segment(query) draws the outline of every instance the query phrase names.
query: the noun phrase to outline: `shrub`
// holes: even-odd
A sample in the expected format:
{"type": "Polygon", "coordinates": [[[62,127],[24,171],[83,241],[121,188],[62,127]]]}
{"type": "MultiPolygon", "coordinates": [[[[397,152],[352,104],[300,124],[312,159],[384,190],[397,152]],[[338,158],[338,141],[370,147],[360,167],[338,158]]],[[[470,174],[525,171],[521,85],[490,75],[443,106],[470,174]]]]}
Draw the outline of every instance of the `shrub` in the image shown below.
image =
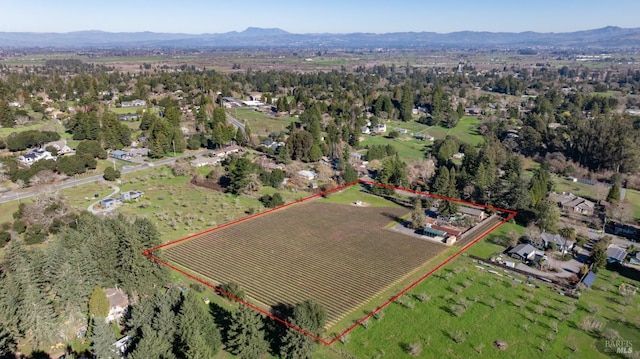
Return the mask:
{"type": "Polygon", "coordinates": [[[24,234],[25,243],[29,245],[34,244],[42,243],[46,237],[47,233],[43,225],[39,224],[30,225],[26,230],[24,234]]]}
{"type": "Polygon", "coordinates": [[[219,286],[219,289],[228,294],[236,298],[240,299],[244,299],[245,295],[245,293],[236,282],[230,282],[226,283],[219,286]]]}
{"type": "Polygon", "coordinates": [[[25,222],[19,219],[13,222],[13,230],[19,234],[20,234],[24,233],[26,229],[26,225],[25,222]]]}
{"type": "Polygon", "coordinates": [[[265,195],[259,198],[260,201],[265,207],[270,208],[274,208],[280,206],[284,204],[284,201],[281,196],[280,193],[276,193],[272,195],[265,195]]]}
{"type": "Polygon", "coordinates": [[[8,243],[11,239],[11,234],[8,232],[4,231],[0,231],[0,248],[4,247],[6,243],[8,243]]]}

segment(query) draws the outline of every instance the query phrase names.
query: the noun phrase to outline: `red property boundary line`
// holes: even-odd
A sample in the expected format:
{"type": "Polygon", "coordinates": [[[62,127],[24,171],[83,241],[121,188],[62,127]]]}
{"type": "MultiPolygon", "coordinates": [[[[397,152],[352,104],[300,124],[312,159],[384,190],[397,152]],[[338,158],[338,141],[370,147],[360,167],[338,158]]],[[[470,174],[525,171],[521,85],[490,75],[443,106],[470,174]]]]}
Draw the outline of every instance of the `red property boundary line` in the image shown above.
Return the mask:
{"type": "Polygon", "coordinates": [[[473,203],[457,199],[403,188],[364,180],[360,180],[323,192],[312,195],[293,202],[238,219],[204,231],[142,251],[143,255],[195,281],[200,283],[237,302],[247,306],[276,321],[286,326],[302,333],[325,345],[331,345],[362,323],[392,303],[400,297],[457,257],[503,224],[512,219],[518,213],[512,210],[503,209],[491,206],[473,203]],[[467,244],[454,254],[415,281],[364,317],[330,340],[323,339],[278,317],[273,314],[231,294],[226,292],[202,279],[183,270],[153,255],[152,253],[165,247],[179,243],[201,235],[227,227],[297,204],[348,188],[356,184],[383,187],[424,196],[456,202],[510,214],[501,221],[481,234],[473,241],[467,244]]]}

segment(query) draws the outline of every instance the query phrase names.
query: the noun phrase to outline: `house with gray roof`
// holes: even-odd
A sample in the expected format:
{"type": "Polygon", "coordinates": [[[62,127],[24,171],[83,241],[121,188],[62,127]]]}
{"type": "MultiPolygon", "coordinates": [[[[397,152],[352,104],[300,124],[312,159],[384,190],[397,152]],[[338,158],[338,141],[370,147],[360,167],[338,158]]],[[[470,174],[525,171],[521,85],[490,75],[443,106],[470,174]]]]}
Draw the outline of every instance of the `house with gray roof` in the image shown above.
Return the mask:
{"type": "Polygon", "coordinates": [[[575,213],[583,215],[589,216],[594,215],[595,203],[584,198],[575,195],[571,193],[562,192],[564,193],[553,193],[551,196],[558,204],[564,212],[571,213],[575,213]]]}
{"type": "Polygon", "coordinates": [[[625,250],[621,248],[614,246],[609,246],[606,251],[607,257],[607,262],[612,263],[616,263],[614,262],[621,263],[626,258],[627,254],[625,250]]]}
{"type": "Polygon", "coordinates": [[[576,243],[565,238],[558,234],[553,234],[545,232],[540,235],[540,236],[544,244],[545,248],[551,247],[552,243],[556,245],[557,250],[565,254],[573,248],[576,243]]]}
{"type": "Polygon", "coordinates": [[[507,253],[513,258],[523,261],[534,260],[536,253],[536,248],[529,244],[519,244],[507,253]]]}

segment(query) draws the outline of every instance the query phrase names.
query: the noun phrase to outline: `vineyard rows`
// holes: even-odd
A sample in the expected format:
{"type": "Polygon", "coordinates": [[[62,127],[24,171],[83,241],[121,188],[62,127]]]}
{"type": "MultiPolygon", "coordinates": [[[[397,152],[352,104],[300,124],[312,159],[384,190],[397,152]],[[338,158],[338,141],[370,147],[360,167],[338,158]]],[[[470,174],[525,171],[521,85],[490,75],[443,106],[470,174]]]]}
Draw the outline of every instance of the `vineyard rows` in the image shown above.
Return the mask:
{"type": "Polygon", "coordinates": [[[165,258],[218,283],[237,282],[249,297],[266,305],[293,304],[312,298],[324,306],[328,313],[328,322],[333,323],[358,307],[444,250],[444,246],[384,229],[393,219],[408,213],[402,208],[366,207],[313,202],[293,206],[207,233],[169,247],[163,250],[165,258]]]}

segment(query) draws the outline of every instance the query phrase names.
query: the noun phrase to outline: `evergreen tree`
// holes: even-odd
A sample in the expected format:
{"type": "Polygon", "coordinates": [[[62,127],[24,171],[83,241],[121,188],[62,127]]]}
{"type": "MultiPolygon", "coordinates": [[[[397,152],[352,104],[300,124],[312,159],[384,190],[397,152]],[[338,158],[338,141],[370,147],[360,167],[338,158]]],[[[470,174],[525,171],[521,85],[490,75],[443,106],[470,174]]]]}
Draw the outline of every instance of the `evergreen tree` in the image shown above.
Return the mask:
{"type": "MultiPolygon", "coordinates": [[[[290,321],[291,324],[313,335],[318,336],[322,334],[326,320],[326,311],[315,300],[307,300],[297,304],[293,311],[290,321]]],[[[281,356],[285,358],[298,359],[303,359],[312,358],[312,354],[315,346],[315,340],[307,335],[299,331],[289,327],[283,339],[283,344],[281,348],[281,356]]]]}
{"type": "Polygon", "coordinates": [[[619,182],[614,182],[612,186],[610,188],[606,199],[610,202],[619,201],[620,201],[621,193],[620,186],[619,182]]]}
{"type": "Polygon", "coordinates": [[[412,120],[412,113],[414,105],[413,92],[412,87],[408,84],[404,86],[400,107],[400,119],[406,122],[412,120]]]}
{"type": "Polygon", "coordinates": [[[96,358],[103,359],[115,359],[120,357],[116,352],[116,348],[113,344],[116,340],[115,335],[109,323],[106,323],[104,317],[95,317],[91,319],[92,325],[92,333],[90,337],[91,345],[92,350],[96,358]]]}
{"type": "Polygon", "coordinates": [[[243,359],[255,359],[259,358],[267,352],[268,344],[265,338],[262,319],[259,313],[245,305],[241,305],[231,314],[231,323],[228,330],[228,341],[226,347],[231,353],[243,359]]]}
{"type": "Polygon", "coordinates": [[[204,305],[202,301],[198,300],[197,296],[189,291],[184,295],[177,320],[179,342],[178,344],[179,350],[185,358],[212,358],[218,353],[222,346],[222,340],[220,332],[217,327],[212,316],[204,305]]]}
{"type": "Polygon", "coordinates": [[[246,145],[245,136],[241,128],[239,127],[238,127],[235,134],[234,139],[237,145],[241,146],[245,146],[246,145]]]}
{"type": "Polygon", "coordinates": [[[126,356],[127,358],[136,359],[147,359],[151,358],[166,359],[172,359],[177,358],[173,352],[172,341],[167,341],[161,334],[161,333],[155,330],[148,325],[144,325],[140,330],[141,335],[139,341],[132,352],[126,356]]]}
{"type": "Polygon", "coordinates": [[[106,318],[109,312],[109,302],[104,291],[99,286],[95,286],[91,294],[89,301],[89,314],[90,318],[106,318]]]}
{"type": "Polygon", "coordinates": [[[422,200],[420,197],[416,197],[414,201],[414,205],[411,216],[411,224],[414,229],[421,229],[425,227],[426,223],[426,218],[425,211],[422,206],[422,200]]]}
{"type": "Polygon", "coordinates": [[[384,160],[378,177],[380,183],[392,185],[398,187],[407,187],[408,183],[408,172],[406,164],[401,160],[396,153],[396,156],[390,157],[384,160]]]}
{"type": "Polygon", "coordinates": [[[358,174],[354,167],[348,163],[344,166],[344,170],[342,175],[344,183],[348,184],[354,182],[358,180],[358,174]]]}
{"type": "Polygon", "coordinates": [[[311,162],[315,162],[319,161],[322,157],[323,154],[321,148],[320,150],[320,146],[316,143],[311,148],[308,155],[308,160],[311,162]]]}

